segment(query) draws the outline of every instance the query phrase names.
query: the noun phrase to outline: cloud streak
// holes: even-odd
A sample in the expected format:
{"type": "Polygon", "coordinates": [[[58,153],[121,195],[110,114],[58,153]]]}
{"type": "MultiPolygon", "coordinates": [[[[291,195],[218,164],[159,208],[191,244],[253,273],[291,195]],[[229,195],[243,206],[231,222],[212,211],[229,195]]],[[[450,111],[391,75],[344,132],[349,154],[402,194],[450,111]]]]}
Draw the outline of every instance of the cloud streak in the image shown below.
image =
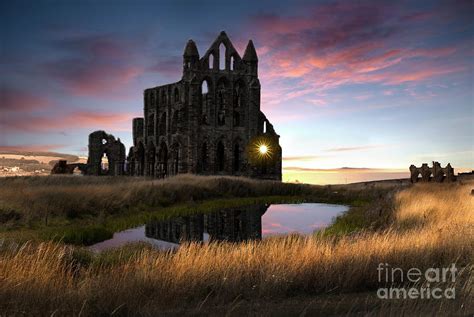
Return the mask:
{"type": "Polygon", "coordinates": [[[312,155],[308,155],[306,156],[291,156],[283,157],[283,161],[287,162],[298,161],[310,161],[317,160],[323,158],[323,156],[312,155]]]}
{"type": "Polygon", "coordinates": [[[329,152],[341,152],[360,151],[364,151],[373,149],[378,148],[382,148],[387,146],[384,145],[367,145],[363,146],[347,147],[343,147],[331,148],[324,151],[329,152]]]}
{"type": "Polygon", "coordinates": [[[43,110],[48,108],[53,105],[53,101],[48,98],[44,96],[31,93],[22,89],[13,88],[3,85],[0,89],[0,107],[2,111],[25,112],[39,110],[43,110]]]}
{"type": "Polygon", "coordinates": [[[6,131],[39,132],[45,132],[66,130],[75,129],[107,129],[111,131],[129,131],[131,128],[131,120],[138,115],[134,113],[109,113],[86,111],[75,111],[77,112],[64,113],[53,116],[36,115],[18,116],[11,116],[7,119],[0,119],[0,127],[6,131]]]}
{"type": "Polygon", "coordinates": [[[57,144],[53,144],[33,145],[29,144],[31,145],[0,145],[0,152],[4,153],[29,152],[46,152],[56,150],[64,147],[64,145],[57,144]]]}
{"type": "Polygon", "coordinates": [[[365,168],[355,168],[347,167],[328,169],[315,168],[305,167],[291,166],[282,168],[286,171],[310,172],[369,172],[382,171],[385,169],[365,168]]]}

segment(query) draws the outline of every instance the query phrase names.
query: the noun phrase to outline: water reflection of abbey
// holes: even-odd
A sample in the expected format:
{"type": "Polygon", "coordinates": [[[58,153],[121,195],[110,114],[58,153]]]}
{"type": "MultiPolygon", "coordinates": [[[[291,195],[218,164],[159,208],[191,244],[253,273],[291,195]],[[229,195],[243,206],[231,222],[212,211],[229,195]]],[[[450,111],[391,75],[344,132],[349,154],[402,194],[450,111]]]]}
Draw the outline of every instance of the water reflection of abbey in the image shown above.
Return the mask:
{"type": "Polygon", "coordinates": [[[176,243],[183,241],[204,241],[204,235],[206,232],[209,236],[209,241],[225,241],[238,242],[248,240],[262,239],[262,217],[268,208],[266,204],[232,209],[227,209],[212,213],[177,217],[162,221],[157,221],[148,223],[145,228],[146,237],[176,243]]]}

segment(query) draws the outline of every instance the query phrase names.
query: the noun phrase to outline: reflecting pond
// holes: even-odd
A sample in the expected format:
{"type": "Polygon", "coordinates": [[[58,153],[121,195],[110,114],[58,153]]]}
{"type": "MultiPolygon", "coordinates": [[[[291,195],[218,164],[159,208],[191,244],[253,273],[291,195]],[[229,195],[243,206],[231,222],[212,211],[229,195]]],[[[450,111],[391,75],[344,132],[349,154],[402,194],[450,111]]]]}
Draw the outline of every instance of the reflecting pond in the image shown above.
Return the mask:
{"type": "Polygon", "coordinates": [[[283,235],[291,233],[309,234],[330,224],[335,217],[348,210],[348,206],[318,203],[303,203],[301,204],[286,204],[256,205],[222,210],[210,213],[176,217],[160,221],[153,221],[141,226],[115,233],[113,238],[93,245],[89,248],[94,251],[99,251],[124,245],[131,242],[147,242],[160,249],[172,249],[178,247],[180,241],[227,241],[238,242],[253,239],[261,239],[273,235],[283,235]]]}

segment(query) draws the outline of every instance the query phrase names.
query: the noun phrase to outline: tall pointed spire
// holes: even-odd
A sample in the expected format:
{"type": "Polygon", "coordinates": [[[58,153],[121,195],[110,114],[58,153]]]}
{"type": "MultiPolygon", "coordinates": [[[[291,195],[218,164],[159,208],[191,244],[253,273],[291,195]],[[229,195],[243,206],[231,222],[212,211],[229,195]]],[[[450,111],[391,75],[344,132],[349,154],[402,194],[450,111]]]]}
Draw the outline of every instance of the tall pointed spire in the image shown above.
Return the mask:
{"type": "Polygon", "coordinates": [[[249,40],[248,44],[245,51],[243,58],[244,61],[253,62],[257,62],[258,60],[257,54],[253,43],[252,40],[249,40]]]}
{"type": "Polygon", "coordinates": [[[188,57],[198,57],[199,59],[199,55],[197,47],[194,41],[193,40],[189,40],[185,48],[183,56],[188,57]]]}

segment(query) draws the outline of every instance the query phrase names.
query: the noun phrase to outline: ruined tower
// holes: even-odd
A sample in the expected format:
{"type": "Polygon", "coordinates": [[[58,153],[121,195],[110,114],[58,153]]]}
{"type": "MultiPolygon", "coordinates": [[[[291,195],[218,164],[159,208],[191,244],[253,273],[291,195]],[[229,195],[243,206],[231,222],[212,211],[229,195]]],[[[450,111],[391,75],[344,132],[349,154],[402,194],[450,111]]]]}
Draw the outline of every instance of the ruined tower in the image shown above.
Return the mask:
{"type": "Polygon", "coordinates": [[[278,136],[270,123],[260,109],[260,84],[258,76],[258,58],[253,42],[249,41],[243,56],[240,56],[225,32],[221,32],[206,52],[200,57],[196,44],[191,40],[186,44],[183,55],[183,69],[181,81],[144,90],[144,117],[133,119],[133,140],[134,144],[129,153],[127,171],[131,175],[140,175],[158,177],[164,177],[181,173],[235,175],[281,180],[281,149],[278,136]],[[269,155],[250,160],[250,156],[256,139],[268,143],[269,155]]]}

